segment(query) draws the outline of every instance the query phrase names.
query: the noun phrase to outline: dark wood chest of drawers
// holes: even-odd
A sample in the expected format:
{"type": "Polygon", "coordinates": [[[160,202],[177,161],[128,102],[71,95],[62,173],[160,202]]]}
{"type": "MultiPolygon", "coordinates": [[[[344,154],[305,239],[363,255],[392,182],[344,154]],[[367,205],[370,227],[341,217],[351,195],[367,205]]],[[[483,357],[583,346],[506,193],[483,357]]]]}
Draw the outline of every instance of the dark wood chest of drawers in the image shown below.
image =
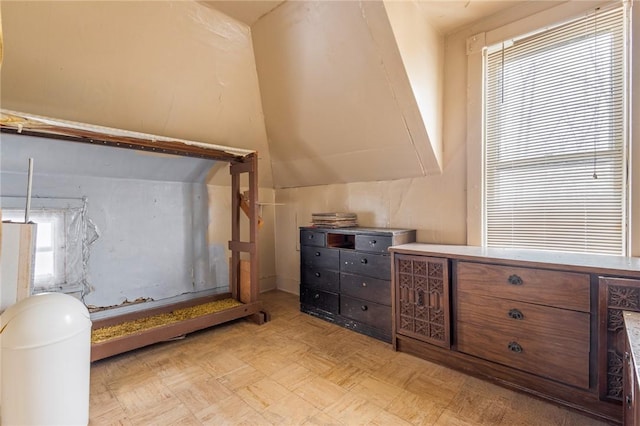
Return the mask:
{"type": "Polygon", "coordinates": [[[300,301],[301,311],[387,342],[391,342],[392,315],[391,302],[391,262],[388,250],[390,246],[415,241],[415,231],[403,229],[371,228],[349,228],[337,229],[310,227],[302,227],[300,231],[300,301]]]}

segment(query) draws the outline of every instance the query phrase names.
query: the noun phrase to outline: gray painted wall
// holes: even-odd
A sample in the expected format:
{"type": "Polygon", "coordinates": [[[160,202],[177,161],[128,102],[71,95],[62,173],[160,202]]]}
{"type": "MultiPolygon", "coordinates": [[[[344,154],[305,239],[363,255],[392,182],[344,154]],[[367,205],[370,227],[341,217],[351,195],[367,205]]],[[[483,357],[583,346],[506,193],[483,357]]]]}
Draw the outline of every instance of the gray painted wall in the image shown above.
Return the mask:
{"type": "Polygon", "coordinates": [[[228,268],[226,258],[215,247],[223,246],[221,242],[213,242],[210,251],[206,237],[209,224],[207,188],[203,180],[215,161],[152,154],[122,149],[24,136],[2,134],[0,146],[0,191],[3,196],[25,196],[28,157],[34,157],[33,197],[70,198],[88,197],[88,218],[94,222],[101,236],[92,247],[88,264],[88,278],[92,291],[84,297],[88,305],[109,306],[141,298],[163,299],[185,293],[228,287],[228,268]]]}

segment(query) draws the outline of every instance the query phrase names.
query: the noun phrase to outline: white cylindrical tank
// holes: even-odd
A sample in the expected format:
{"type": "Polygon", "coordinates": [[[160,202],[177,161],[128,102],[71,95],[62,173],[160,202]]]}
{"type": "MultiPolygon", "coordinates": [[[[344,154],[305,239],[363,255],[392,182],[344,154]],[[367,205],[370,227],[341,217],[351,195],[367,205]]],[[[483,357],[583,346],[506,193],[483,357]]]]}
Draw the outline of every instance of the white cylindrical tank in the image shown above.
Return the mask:
{"type": "Polygon", "coordinates": [[[89,417],[91,322],[88,310],[82,302],[71,296],[59,293],[43,293],[24,299],[8,308],[0,317],[1,367],[0,417],[2,425],[87,425],[89,417]]]}

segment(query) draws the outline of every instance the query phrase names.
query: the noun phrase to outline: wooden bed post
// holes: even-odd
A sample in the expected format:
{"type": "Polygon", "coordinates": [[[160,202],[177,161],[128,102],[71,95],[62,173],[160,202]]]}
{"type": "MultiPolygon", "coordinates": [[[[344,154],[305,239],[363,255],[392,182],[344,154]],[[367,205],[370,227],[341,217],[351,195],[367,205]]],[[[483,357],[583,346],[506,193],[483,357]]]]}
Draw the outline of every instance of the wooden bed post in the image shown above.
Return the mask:
{"type": "Polygon", "coordinates": [[[258,184],[257,161],[257,154],[251,154],[251,169],[249,172],[249,199],[251,215],[249,219],[250,223],[250,241],[251,245],[250,260],[250,275],[251,287],[250,292],[251,302],[257,301],[259,296],[259,276],[258,243],[259,206],[258,205],[258,184]]]}
{"type": "Polygon", "coordinates": [[[231,274],[230,281],[232,294],[235,299],[243,296],[249,300],[240,300],[244,303],[257,302],[259,297],[259,274],[258,251],[258,224],[259,220],[258,189],[257,154],[247,155],[242,162],[235,162],[231,164],[230,171],[232,179],[232,239],[229,243],[229,247],[232,252],[231,261],[231,274]],[[240,177],[243,172],[248,174],[249,189],[247,199],[249,206],[248,216],[249,220],[249,242],[240,242],[240,216],[241,204],[240,177]],[[240,252],[250,253],[250,270],[249,289],[241,289],[240,270],[240,252]]]}
{"type": "Polygon", "coordinates": [[[231,163],[230,170],[232,182],[231,186],[232,204],[232,210],[231,215],[232,221],[231,225],[232,233],[229,245],[231,251],[230,280],[230,290],[234,299],[239,299],[239,283],[240,279],[239,275],[240,257],[240,249],[233,244],[240,241],[240,172],[237,170],[236,163],[231,163]]]}

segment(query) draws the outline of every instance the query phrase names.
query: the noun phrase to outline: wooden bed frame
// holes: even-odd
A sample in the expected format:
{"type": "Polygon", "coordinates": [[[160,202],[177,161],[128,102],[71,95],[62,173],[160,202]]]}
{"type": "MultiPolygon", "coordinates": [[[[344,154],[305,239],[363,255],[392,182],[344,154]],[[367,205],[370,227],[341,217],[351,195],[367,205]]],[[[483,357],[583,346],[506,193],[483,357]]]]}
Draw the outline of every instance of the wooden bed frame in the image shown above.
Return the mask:
{"type": "Polygon", "coordinates": [[[191,332],[241,318],[247,318],[261,325],[270,318],[259,300],[258,251],[258,190],[257,153],[253,151],[176,139],[66,121],[1,109],[0,132],[40,137],[138,150],[230,162],[232,211],[231,224],[232,236],[228,246],[231,252],[230,267],[230,292],[224,294],[191,300],[96,321],[93,325],[94,329],[212,301],[230,297],[242,303],[238,306],[222,311],[175,323],[152,328],[144,331],[92,345],[91,356],[92,361],[184,335],[191,332]],[[244,209],[249,219],[249,241],[242,241],[240,229],[241,204],[243,197],[248,202],[244,209]],[[241,262],[241,253],[249,253],[249,268],[248,279],[240,274],[241,262]],[[248,174],[249,191],[241,194],[240,181],[242,174],[248,174]]]}

